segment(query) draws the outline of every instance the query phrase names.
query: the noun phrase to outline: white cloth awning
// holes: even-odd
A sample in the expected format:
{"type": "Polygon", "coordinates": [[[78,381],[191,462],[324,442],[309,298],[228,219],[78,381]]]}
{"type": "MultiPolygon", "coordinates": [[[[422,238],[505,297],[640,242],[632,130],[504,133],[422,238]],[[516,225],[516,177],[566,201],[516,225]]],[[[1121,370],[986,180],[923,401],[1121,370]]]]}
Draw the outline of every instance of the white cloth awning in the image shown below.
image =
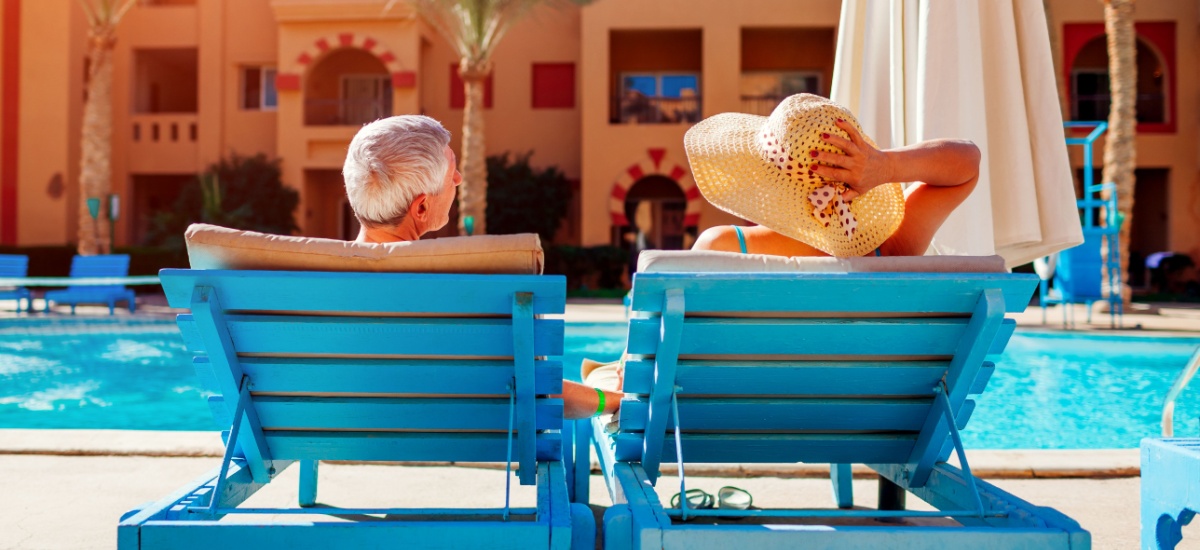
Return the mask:
{"type": "Polygon", "coordinates": [[[934,238],[931,254],[1002,255],[1010,268],[1083,242],[1065,141],[1046,19],[1041,0],[969,2],[940,0],[843,0],[831,97],[853,111],[881,148],[897,147],[935,138],[971,139],[982,151],[981,177],[976,191],[952,214],[934,238]]]}

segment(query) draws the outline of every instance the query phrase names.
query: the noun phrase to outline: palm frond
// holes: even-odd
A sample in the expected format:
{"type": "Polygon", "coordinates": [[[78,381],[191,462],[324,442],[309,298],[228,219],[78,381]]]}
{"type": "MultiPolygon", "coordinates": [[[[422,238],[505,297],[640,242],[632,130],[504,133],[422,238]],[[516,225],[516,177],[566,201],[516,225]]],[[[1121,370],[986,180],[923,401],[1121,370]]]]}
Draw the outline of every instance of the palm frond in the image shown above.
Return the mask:
{"type": "Polygon", "coordinates": [[[137,4],[137,0],[78,0],[85,13],[89,26],[94,29],[114,27],[132,7],[137,4]]]}
{"type": "Polygon", "coordinates": [[[123,4],[119,7],[111,20],[110,20],[113,25],[120,21],[123,17],[135,4],[137,0],[125,0],[123,4]]]}
{"type": "MultiPolygon", "coordinates": [[[[513,25],[538,5],[567,4],[586,4],[593,0],[409,0],[431,26],[448,41],[461,57],[479,60],[486,60],[513,25]]],[[[401,0],[390,0],[384,9],[388,9],[401,0]]]]}
{"type": "Polygon", "coordinates": [[[90,27],[96,26],[98,21],[99,21],[97,13],[89,0],[77,0],[85,13],[86,18],[90,27]]]}

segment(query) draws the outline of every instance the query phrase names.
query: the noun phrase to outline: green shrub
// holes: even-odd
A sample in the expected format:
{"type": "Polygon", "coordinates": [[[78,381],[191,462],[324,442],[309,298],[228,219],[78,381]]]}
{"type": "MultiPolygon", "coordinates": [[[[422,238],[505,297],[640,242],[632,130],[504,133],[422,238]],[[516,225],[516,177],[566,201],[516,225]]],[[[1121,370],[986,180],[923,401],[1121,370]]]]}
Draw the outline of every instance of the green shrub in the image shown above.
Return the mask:
{"type": "Polygon", "coordinates": [[[299,203],[299,194],[293,189],[284,186],[281,177],[280,159],[270,160],[262,153],[252,156],[241,156],[236,153],[209,166],[206,172],[184,187],[170,211],[156,213],[152,219],[145,244],[177,251],[184,250],[183,234],[189,224],[196,223],[210,223],[227,227],[278,234],[290,234],[298,230],[293,214],[299,203]]]}
{"type": "Polygon", "coordinates": [[[529,162],[532,152],[513,156],[507,153],[487,157],[488,184],[487,193],[487,233],[494,234],[537,233],[544,244],[552,241],[566,213],[571,195],[570,183],[557,167],[551,166],[541,170],[534,169],[529,162]]]}
{"type": "Polygon", "coordinates": [[[76,247],[72,245],[62,245],[58,246],[29,246],[25,247],[9,246],[0,247],[0,254],[12,254],[29,256],[28,276],[35,277],[62,277],[68,275],[71,262],[73,257],[76,253],[76,247]]]}
{"type": "Polygon", "coordinates": [[[581,247],[568,245],[546,246],[546,273],[561,274],[567,276],[569,289],[625,289],[623,277],[628,267],[628,252],[622,248],[610,246],[581,247]]]}
{"type": "MultiPolygon", "coordinates": [[[[28,277],[64,277],[69,275],[72,259],[76,253],[76,247],[72,245],[56,246],[0,247],[0,254],[15,254],[29,256],[28,277]]],[[[157,275],[159,270],[166,268],[188,268],[188,259],[185,251],[153,247],[116,247],[114,254],[130,254],[130,275],[157,275]]]]}

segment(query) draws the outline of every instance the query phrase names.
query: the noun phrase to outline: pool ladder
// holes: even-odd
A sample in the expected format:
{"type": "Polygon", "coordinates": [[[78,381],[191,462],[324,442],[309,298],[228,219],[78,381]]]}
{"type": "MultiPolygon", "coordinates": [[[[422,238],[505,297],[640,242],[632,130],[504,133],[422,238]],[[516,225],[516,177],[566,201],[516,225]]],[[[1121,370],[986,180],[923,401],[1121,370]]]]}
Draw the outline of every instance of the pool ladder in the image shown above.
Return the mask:
{"type": "Polygon", "coordinates": [[[1162,415],[1162,433],[1163,437],[1173,437],[1173,418],[1175,401],[1200,368],[1200,347],[1198,347],[1189,361],[1187,365],[1179,375],[1168,393],[1164,403],[1162,415]]]}

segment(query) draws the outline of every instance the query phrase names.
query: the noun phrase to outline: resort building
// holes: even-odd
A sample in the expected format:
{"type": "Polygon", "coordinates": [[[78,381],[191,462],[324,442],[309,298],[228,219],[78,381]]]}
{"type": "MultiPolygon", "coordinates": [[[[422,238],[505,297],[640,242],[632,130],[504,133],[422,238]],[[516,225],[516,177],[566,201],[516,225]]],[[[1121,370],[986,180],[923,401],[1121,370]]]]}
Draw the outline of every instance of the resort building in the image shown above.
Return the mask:
{"type": "MultiPolygon", "coordinates": [[[[453,49],[403,1],[385,9],[386,0],[140,0],[119,25],[115,58],[112,188],[123,204],[116,228],[117,245],[139,244],[154,213],[170,206],[182,187],[213,162],[233,152],[282,158],[283,180],[302,195],[295,217],[303,235],[350,239],[358,232],[342,191],[340,171],[348,141],[363,123],[391,114],[422,113],[440,119],[455,136],[451,147],[459,148],[464,98],[453,49]]],[[[601,0],[587,7],[540,8],[513,28],[499,46],[484,95],[488,154],[532,151],[534,166],[558,166],[574,184],[574,198],[558,239],[566,244],[627,246],[639,231],[650,248],[685,248],[706,227],[740,222],[703,201],[691,177],[681,138],[692,123],[722,111],[768,114],[782,97],[799,92],[829,94],[841,4],[839,0],[601,0]]],[[[53,245],[73,242],[77,229],[80,128],[85,85],[87,28],[79,3],[65,0],[1,0],[0,39],[0,245],[53,245]]],[[[1138,1],[1138,181],[1132,248],[1137,257],[1170,249],[1200,259],[1200,171],[1196,154],[1199,84],[1195,70],[1181,61],[1200,54],[1200,4],[1167,0],[1138,1]]],[[[1094,0],[1047,1],[1052,40],[1063,81],[1065,115],[1074,120],[1104,119],[1109,108],[1102,5],[1094,0]]],[[[1102,162],[1102,140],[1095,161],[1102,162]]]]}

